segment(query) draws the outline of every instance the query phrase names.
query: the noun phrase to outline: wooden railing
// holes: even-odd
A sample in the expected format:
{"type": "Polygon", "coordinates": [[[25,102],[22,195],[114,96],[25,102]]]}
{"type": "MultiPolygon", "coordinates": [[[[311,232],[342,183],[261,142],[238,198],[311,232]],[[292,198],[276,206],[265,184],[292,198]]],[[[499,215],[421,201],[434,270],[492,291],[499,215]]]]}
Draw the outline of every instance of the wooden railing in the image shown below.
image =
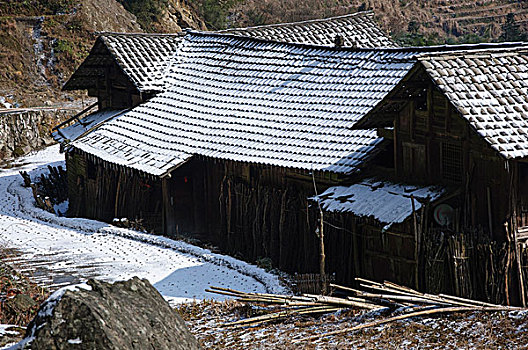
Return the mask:
{"type": "Polygon", "coordinates": [[[52,130],[53,131],[57,130],[65,125],[69,124],[71,121],[76,120],[84,126],[84,125],[80,119],[79,118],[86,113],[98,105],[98,102],[95,102],[95,103],[89,106],[77,114],[63,122],[54,127],[52,130]]]}

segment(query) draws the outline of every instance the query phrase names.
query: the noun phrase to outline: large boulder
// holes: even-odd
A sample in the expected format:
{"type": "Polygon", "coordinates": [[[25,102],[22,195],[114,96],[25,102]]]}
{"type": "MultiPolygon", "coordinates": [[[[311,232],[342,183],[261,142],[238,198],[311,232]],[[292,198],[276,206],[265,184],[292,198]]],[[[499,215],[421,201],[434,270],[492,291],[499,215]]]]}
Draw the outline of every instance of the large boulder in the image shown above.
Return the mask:
{"type": "Polygon", "coordinates": [[[186,350],[199,349],[199,345],[187,328],[182,318],[169,305],[149,282],[135,277],[127,282],[117,282],[113,284],[92,280],[87,283],[90,288],[55,292],[41,307],[38,314],[28,327],[25,340],[20,343],[20,348],[41,349],[157,349],[186,350]]]}

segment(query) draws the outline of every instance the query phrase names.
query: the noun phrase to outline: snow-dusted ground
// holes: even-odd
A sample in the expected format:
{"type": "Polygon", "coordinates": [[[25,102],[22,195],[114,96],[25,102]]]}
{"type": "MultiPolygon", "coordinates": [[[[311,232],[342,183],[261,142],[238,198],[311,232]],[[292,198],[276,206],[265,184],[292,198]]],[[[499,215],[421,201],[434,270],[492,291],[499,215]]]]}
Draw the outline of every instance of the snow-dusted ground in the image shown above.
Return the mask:
{"type": "Polygon", "coordinates": [[[0,324],[0,337],[4,336],[5,335],[16,335],[19,333],[10,329],[14,328],[20,328],[19,326],[13,325],[8,325],[0,324]]]}
{"type": "Polygon", "coordinates": [[[93,277],[109,281],[124,280],[135,276],[148,279],[171,303],[195,299],[220,299],[215,295],[206,293],[205,289],[211,285],[227,287],[247,291],[281,293],[287,291],[280,284],[277,276],[268,273],[261,269],[230,257],[214,254],[207,250],[178,241],[125,229],[121,229],[93,220],[58,217],[35,207],[30,189],[22,187],[22,179],[18,172],[22,170],[28,171],[33,178],[45,170],[46,165],[64,165],[64,156],[58,152],[60,148],[56,145],[17,161],[13,169],[0,169],[0,245],[21,251],[21,255],[9,261],[23,273],[31,275],[37,283],[55,288],[82,282],[88,278],[93,277]]]}

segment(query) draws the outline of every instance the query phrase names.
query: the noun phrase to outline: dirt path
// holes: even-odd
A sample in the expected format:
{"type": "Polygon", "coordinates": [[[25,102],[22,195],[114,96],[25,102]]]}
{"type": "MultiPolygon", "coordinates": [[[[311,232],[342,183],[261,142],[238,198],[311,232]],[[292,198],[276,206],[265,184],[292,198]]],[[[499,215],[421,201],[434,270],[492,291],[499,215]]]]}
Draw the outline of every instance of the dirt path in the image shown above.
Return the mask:
{"type": "Polygon", "coordinates": [[[214,254],[209,251],[181,242],[124,229],[119,229],[97,221],[73,218],[61,218],[34,207],[30,191],[22,186],[22,180],[17,171],[24,169],[35,177],[47,164],[60,165],[64,156],[58,153],[58,146],[54,146],[18,161],[13,168],[0,170],[0,245],[15,249],[21,253],[7,261],[40,284],[55,289],[65,285],[76,284],[92,277],[110,281],[126,279],[135,276],[149,279],[164,296],[173,301],[182,301],[194,298],[199,299],[214,297],[203,291],[210,285],[214,285],[259,292],[284,290],[280,285],[277,277],[255,267],[228,257],[214,254]]]}

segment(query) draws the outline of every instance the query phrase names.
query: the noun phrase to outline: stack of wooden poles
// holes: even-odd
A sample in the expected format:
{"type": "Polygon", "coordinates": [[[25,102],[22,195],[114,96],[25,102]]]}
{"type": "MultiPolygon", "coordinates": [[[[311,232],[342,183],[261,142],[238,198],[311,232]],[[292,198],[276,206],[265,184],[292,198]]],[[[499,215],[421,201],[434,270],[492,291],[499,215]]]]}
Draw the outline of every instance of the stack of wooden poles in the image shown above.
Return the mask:
{"type": "Polygon", "coordinates": [[[412,289],[389,282],[378,283],[364,279],[356,278],[361,289],[355,289],[334,284],[330,286],[336,291],[340,291],[343,296],[329,296],[306,294],[299,296],[253,293],[248,293],[226,288],[212,287],[205,291],[213,293],[230,296],[241,302],[279,306],[279,310],[274,309],[271,313],[224,324],[225,327],[239,327],[254,326],[271,321],[275,321],[296,315],[332,313],[344,309],[351,309],[373,311],[386,315],[386,317],[349,328],[312,337],[294,340],[297,342],[317,339],[322,337],[350,332],[399,320],[435,314],[475,311],[482,311],[487,312],[521,310],[521,308],[508,306],[504,306],[442,294],[437,295],[422,293],[412,289]],[[343,294],[352,294],[347,297],[343,294]]]}

